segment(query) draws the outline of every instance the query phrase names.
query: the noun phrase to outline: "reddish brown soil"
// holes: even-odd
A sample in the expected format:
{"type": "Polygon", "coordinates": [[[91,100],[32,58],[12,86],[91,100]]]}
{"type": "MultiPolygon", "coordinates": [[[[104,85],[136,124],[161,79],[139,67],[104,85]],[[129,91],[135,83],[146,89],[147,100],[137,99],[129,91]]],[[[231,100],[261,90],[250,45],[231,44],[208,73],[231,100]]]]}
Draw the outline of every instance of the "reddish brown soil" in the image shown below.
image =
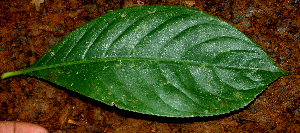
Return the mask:
{"type": "Polygon", "coordinates": [[[30,0],[1,0],[0,5],[0,19],[1,23],[0,36],[0,75],[5,72],[18,70],[28,67],[43,55],[49,49],[69,33],[89,21],[112,10],[133,6],[144,5],[162,4],[187,6],[205,11],[229,22],[235,26],[261,46],[279,67],[295,74],[282,77],[270,84],[268,88],[251,103],[243,109],[223,115],[213,117],[179,118],[170,118],[145,115],[122,110],[85,97],[60,86],[55,85],[43,80],[30,77],[22,76],[1,80],[0,88],[0,121],[20,121],[38,124],[55,133],[78,132],[300,132],[300,87],[299,63],[300,57],[299,52],[300,42],[300,0],[273,0],[269,1],[253,0],[220,1],[212,2],[208,0],[199,2],[192,0],[181,1],[171,0],[139,0],[135,1],[129,0],[124,1],[116,0],[47,0],[42,3],[39,10],[30,0]]]}

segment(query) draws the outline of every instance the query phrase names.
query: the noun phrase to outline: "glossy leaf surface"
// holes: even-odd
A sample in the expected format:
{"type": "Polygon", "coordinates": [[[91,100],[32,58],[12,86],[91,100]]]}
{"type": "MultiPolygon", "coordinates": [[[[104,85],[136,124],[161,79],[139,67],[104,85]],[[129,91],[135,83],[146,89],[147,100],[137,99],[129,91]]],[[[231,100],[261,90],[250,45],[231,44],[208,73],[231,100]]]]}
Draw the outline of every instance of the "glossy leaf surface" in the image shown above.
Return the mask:
{"type": "Polygon", "coordinates": [[[245,106],[267,87],[267,85],[279,77],[289,74],[278,68],[275,64],[259,46],[249,39],[245,35],[228,23],[204,12],[192,8],[169,6],[140,6],[113,11],[97,18],[74,31],[57,44],[30,67],[16,72],[5,73],[2,78],[25,74],[42,78],[110,105],[114,105],[120,108],[141,113],[161,116],[176,117],[209,116],[227,113],[245,106]]]}

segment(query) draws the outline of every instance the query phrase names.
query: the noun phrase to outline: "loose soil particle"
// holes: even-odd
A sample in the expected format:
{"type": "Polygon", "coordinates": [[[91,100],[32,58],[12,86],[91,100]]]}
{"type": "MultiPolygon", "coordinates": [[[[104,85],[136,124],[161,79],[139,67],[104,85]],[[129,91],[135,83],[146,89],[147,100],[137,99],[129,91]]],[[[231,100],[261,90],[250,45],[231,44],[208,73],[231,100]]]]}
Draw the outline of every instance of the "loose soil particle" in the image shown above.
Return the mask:
{"type": "Polygon", "coordinates": [[[135,1],[129,0],[124,1],[118,0],[55,0],[42,2],[38,12],[31,0],[14,1],[2,0],[0,4],[1,11],[0,16],[1,21],[0,34],[0,75],[5,72],[23,69],[32,64],[54,45],[69,33],[93,19],[110,11],[132,6],[149,5],[170,5],[187,6],[205,11],[229,22],[239,29],[262,47],[265,52],[272,58],[279,67],[295,74],[282,77],[270,84],[267,89],[245,108],[226,114],[212,117],[180,118],[169,118],[145,115],[119,109],[88,98],[67,89],[37,78],[24,76],[1,80],[0,88],[0,121],[18,121],[34,123],[44,127],[51,132],[57,133],[74,132],[195,132],[300,132],[300,94],[299,90],[300,80],[299,70],[300,50],[300,2],[288,0],[278,2],[272,1],[250,0],[223,1],[167,0],[160,1],[140,0],[135,1]]]}

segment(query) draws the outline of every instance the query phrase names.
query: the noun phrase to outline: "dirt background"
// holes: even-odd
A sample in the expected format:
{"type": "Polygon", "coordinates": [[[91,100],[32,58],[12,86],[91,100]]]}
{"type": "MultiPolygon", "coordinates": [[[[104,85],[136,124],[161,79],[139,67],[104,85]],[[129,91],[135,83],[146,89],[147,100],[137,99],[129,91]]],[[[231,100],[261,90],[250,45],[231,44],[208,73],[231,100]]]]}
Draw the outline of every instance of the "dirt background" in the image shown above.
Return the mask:
{"type": "Polygon", "coordinates": [[[33,77],[22,76],[1,80],[0,88],[0,121],[20,121],[34,123],[42,126],[54,133],[87,132],[163,132],[300,132],[300,92],[299,88],[300,80],[299,70],[300,50],[300,4],[299,0],[270,0],[266,1],[252,0],[202,1],[188,0],[184,1],[168,0],[139,0],[135,1],[129,0],[124,1],[118,0],[12,0],[2,0],[0,4],[0,67],[0,74],[25,68],[31,65],[47,51],[69,33],[93,19],[110,11],[132,6],[149,5],[177,5],[186,6],[202,10],[218,17],[232,24],[261,46],[281,69],[295,74],[282,77],[270,84],[268,88],[246,107],[228,114],[212,117],[178,118],[170,118],[144,115],[118,109],[88,98],[67,89],[33,77]]]}

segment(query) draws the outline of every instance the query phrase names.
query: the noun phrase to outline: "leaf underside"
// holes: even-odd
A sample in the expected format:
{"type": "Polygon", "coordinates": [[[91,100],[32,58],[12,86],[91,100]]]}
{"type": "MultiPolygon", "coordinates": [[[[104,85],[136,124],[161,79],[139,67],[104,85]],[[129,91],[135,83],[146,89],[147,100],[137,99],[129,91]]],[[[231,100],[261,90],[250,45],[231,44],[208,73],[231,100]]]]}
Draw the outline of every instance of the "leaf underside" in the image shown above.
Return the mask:
{"type": "Polygon", "coordinates": [[[245,106],[267,87],[267,85],[279,77],[288,73],[278,68],[262,49],[237,29],[228,23],[202,11],[185,7],[165,6],[140,6],[113,11],[97,18],[74,31],[51,49],[30,67],[16,72],[11,72],[11,76],[25,74],[42,78],[82,94],[110,105],[114,105],[120,108],[141,113],[162,116],[177,117],[209,116],[227,113],[245,106]]]}

